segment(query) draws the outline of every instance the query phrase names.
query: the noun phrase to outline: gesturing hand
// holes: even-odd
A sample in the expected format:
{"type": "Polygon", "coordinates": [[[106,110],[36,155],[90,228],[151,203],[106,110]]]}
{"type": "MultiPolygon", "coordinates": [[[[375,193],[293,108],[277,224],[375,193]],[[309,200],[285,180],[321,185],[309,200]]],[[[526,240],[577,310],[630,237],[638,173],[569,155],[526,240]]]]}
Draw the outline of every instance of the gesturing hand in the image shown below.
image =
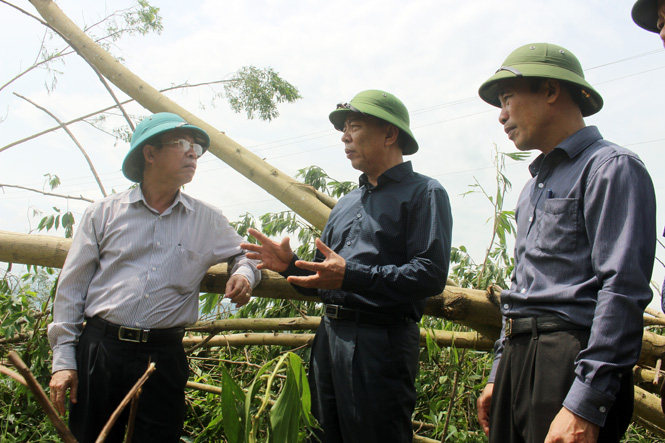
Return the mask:
{"type": "Polygon", "coordinates": [[[251,228],[247,230],[251,236],[258,240],[260,244],[255,244],[244,242],[240,244],[241,248],[248,251],[247,258],[254,259],[262,261],[257,267],[260,269],[268,269],[277,272],[281,272],[285,271],[293,258],[294,254],[289,245],[289,237],[284,237],[280,243],[275,242],[257,230],[251,228]]]}
{"type": "Polygon", "coordinates": [[[299,260],[295,262],[295,265],[300,268],[316,272],[317,273],[309,276],[290,276],[286,279],[291,283],[308,288],[327,289],[336,289],[341,288],[346,270],[346,262],[342,257],[333,251],[320,240],[317,237],[316,242],[317,249],[325,256],[324,262],[312,262],[299,260]]]}

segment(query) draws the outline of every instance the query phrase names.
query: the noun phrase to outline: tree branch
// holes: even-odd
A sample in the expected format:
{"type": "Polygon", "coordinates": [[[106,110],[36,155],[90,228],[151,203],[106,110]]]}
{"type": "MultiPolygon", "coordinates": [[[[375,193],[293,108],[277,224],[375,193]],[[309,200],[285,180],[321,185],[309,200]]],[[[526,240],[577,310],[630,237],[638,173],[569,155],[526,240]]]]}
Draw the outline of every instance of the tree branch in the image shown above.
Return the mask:
{"type": "MultiPolygon", "coordinates": [[[[39,137],[62,128],[62,126],[54,126],[54,127],[47,129],[11,143],[0,148],[0,152],[1,152],[17,145],[39,137]]],[[[193,87],[205,86],[222,83],[226,83],[233,80],[215,80],[217,81],[212,81],[194,84],[186,84],[176,85],[160,90],[160,92],[165,92],[178,89],[183,89],[193,87]]],[[[63,123],[66,126],[106,112],[118,107],[118,103],[104,108],[74,119],[63,123]]],[[[127,100],[120,102],[119,105],[124,105],[134,101],[134,99],[127,99],[127,100]]]]}
{"type": "Polygon", "coordinates": [[[82,196],[76,197],[75,196],[65,195],[47,192],[36,189],[26,187],[17,185],[13,185],[0,183],[0,188],[4,187],[8,187],[26,190],[29,191],[39,193],[44,195],[57,197],[61,198],[68,199],[80,200],[92,203],[94,200],[86,198],[82,196]]]}
{"type": "Polygon", "coordinates": [[[77,146],[84,156],[99,187],[104,197],[108,196],[104,188],[93,164],[87,153],[77,140],[71,131],[66,127],[64,123],[59,120],[56,116],[46,109],[38,105],[27,98],[15,92],[14,91],[14,95],[27,101],[39,109],[43,111],[53,118],[67,133],[77,146]]]}

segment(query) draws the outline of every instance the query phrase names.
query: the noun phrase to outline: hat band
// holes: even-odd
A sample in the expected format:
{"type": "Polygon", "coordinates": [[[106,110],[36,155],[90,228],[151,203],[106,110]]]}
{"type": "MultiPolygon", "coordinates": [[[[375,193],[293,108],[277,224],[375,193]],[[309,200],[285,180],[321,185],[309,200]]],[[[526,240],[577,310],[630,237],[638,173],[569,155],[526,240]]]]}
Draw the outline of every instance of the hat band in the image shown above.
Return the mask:
{"type": "Polygon", "coordinates": [[[520,71],[514,68],[507,66],[502,66],[502,67],[498,69],[495,73],[495,74],[500,72],[501,71],[508,71],[517,76],[518,77],[522,77],[523,75],[520,71]]]}
{"type": "Polygon", "coordinates": [[[339,103],[336,105],[336,109],[347,109],[353,112],[364,114],[363,112],[353,106],[349,103],[339,103]]]}

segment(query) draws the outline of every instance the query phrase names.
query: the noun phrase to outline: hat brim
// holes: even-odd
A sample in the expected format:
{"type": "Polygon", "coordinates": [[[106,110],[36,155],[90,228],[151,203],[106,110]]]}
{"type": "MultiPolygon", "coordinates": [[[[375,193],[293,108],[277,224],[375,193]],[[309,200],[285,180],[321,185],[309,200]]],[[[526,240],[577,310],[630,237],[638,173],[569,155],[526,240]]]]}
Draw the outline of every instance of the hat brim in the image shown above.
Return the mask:
{"type": "Polygon", "coordinates": [[[151,138],[173,130],[191,130],[195,142],[199,144],[203,147],[203,154],[207,151],[210,145],[210,139],[207,133],[197,126],[186,124],[174,124],[172,120],[156,126],[149,131],[146,131],[139,139],[131,141],[133,146],[127,154],[122,165],[122,171],[126,178],[134,182],[141,182],[143,178],[143,171],[144,165],[142,148],[151,138]]]}
{"type": "Polygon", "coordinates": [[[580,91],[579,103],[583,117],[593,115],[602,109],[603,103],[602,96],[582,77],[566,69],[551,65],[545,66],[538,63],[525,63],[521,64],[510,65],[511,70],[500,70],[483,83],[480,87],[478,92],[481,98],[488,103],[497,107],[501,107],[499,97],[499,82],[506,79],[525,78],[549,78],[559,80],[567,83],[580,91]],[[519,76],[512,71],[520,72],[521,76],[519,76]]]}
{"type": "MultiPolygon", "coordinates": [[[[418,151],[419,147],[409,127],[395,120],[392,115],[381,108],[367,103],[358,103],[354,102],[353,106],[363,114],[371,115],[396,126],[406,135],[406,143],[402,150],[403,155],[411,155],[418,151]]],[[[341,108],[333,111],[329,114],[329,120],[338,131],[343,131],[345,121],[349,113],[354,112],[353,110],[345,108],[341,108]]]]}
{"type": "Polygon", "coordinates": [[[646,30],[659,34],[660,32],[657,26],[658,16],[658,4],[657,0],[638,0],[634,5],[631,13],[633,20],[637,25],[646,30]]]}

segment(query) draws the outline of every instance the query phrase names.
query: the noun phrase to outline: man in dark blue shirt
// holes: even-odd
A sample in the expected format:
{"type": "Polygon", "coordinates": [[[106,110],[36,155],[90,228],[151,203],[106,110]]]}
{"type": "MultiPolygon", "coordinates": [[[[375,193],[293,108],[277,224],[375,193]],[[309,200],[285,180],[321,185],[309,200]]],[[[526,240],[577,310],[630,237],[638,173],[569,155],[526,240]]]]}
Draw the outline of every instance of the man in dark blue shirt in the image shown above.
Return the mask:
{"type": "Polygon", "coordinates": [[[529,167],[533,178],[525,185],[516,207],[517,232],[514,270],[511,287],[501,293],[501,308],[504,319],[503,335],[495,344],[496,357],[488,383],[477,403],[479,420],[491,443],[558,442],[619,442],[630,422],[633,408],[632,369],[639,357],[643,330],[643,311],[653,297],[650,284],[655,248],[655,194],[649,174],[636,154],[603,139],[596,127],[586,127],[583,118],[599,111],[603,104],[601,96],[585,79],[579,60],[567,49],[547,43],[536,43],[517,48],[479,89],[480,98],[500,108],[499,121],[518,150],[537,150],[542,152],[529,167]]]}
{"type": "Polygon", "coordinates": [[[417,323],[423,315],[426,299],[443,291],[447,277],[451,242],[452,217],[447,193],[437,181],[414,172],[410,162],[403,162],[403,155],[416,153],[418,145],[409,127],[408,111],[401,101],[391,94],[376,89],[358,93],[350,103],[338,105],[329,117],[336,129],[342,131],[346,155],[355,169],[362,171],[359,188],[340,199],[332,211],[320,239],[316,239],[317,253],[314,262],[300,261],[291,250],[288,237],[277,243],[255,230],[249,231],[262,245],[242,244],[249,252],[248,257],[262,260],[260,267],[280,272],[303,294],[320,296],[325,304],[325,313],[313,344],[309,374],[312,397],[312,410],[324,430],[319,437],[325,442],[355,442],[412,441],[411,419],[416,399],[414,383],[417,374],[420,336],[417,323]]]}

